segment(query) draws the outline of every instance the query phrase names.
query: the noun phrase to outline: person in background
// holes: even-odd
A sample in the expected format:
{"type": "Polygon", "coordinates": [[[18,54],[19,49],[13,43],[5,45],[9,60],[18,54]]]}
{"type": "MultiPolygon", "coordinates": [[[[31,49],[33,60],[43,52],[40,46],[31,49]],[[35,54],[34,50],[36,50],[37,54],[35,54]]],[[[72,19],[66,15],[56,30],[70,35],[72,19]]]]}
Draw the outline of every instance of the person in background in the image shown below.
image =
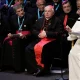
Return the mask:
{"type": "Polygon", "coordinates": [[[3,13],[5,15],[7,15],[9,7],[13,4],[14,4],[14,1],[12,0],[1,0],[0,9],[2,14],[3,13]]]}
{"type": "Polygon", "coordinates": [[[63,13],[59,16],[61,17],[59,17],[62,22],[63,26],[63,33],[61,41],[62,45],[62,57],[63,55],[62,59],[63,63],[63,68],[67,68],[68,66],[68,61],[67,58],[68,60],[68,55],[71,48],[71,41],[67,41],[68,32],[66,31],[66,27],[67,25],[71,27],[73,26],[77,18],[76,12],[75,14],[72,10],[72,8],[71,4],[68,0],[64,0],[62,3],[62,5],[63,13]]]}
{"type": "Polygon", "coordinates": [[[2,54],[1,56],[2,51],[3,41],[9,31],[9,25],[7,13],[8,9],[8,5],[6,4],[6,0],[1,0],[0,3],[0,66],[1,64],[1,60],[2,54]]]}
{"type": "Polygon", "coordinates": [[[77,0],[76,2],[77,6],[77,10],[76,14],[77,14],[79,18],[80,14],[80,0],[77,0]]]}
{"type": "Polygon", "coordinates": [[[36,3],[35,13],[34,14],[35,20],[37,20],[43,17],[44,13],[44,8],[46,4],[46,1],[44,0],[37,0],[36,3]]]}
{"type": "Polygon", "coordinates": [[[47,3],[49,4],[53,6],[54,6],[55,12],[55,14],[57,17],[60,16],[61,12],[62,14],[62,6],[61,2],[63,1],[60,0],[52,0],[52,2],[51,3],[47,3]]]}
{"type": "Polygon", "coordinates": [[[32,33],[34,37],[34,41],[26,47],[25,51],[26,59],[26,64],[28,65],[27,68],[27,72],[30,73],[31,73],[36,76],[43,76],[50,73],[50,69],[52,61],[53,58],[56,53],[55,51],[56,49],[56,41],[59,37],[61,33],[62,27],[62,26],[59,19],[56,17],[55,16],[54,7],[50,5],[49,5],[45,7],[44,10],[44,17],[41,18],[37,20],[32,30],[32,33]],[[51,53],[49,52],[52,51],[51,53]]]}
{"type": "MultiPolygon", "coordinates": [[[[8,18],[9,20],[11,16],[16,14],[13,9],[14,6],[18,4],[24,5],[24,0],[14,0],[14,4],[9,7],[8,12],[8,18]]],[[[24,6],[23,5],[23,7],[24,7],[24,6]]]]}
{"type": "Polygon", "coordinates": [[[72,1],[74,0],[68,0],[71,2],[72,6],[73,13],[74,11],[75,13],[77,9],[76,2],[77,0],[72,1]]]}

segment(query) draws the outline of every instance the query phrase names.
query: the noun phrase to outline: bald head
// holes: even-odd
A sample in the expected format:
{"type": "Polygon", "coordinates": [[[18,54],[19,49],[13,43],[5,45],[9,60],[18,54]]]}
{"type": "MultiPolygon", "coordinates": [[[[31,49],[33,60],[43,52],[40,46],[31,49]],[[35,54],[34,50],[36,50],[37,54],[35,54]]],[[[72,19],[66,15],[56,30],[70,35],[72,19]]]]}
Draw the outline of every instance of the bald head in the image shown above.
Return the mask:
{"type": "Polygon", "coordinates": [[[46,1],[44,0],[37,0],[36,4],[39,10],[42,11],[44,10],[45,5],[46,1]]]}
{"type": "Polygon", "coordinates": [[[45,7],[44,10],[44,15],[46,19],[50,19],[54,14],[54,7],[51,5],[49,5],[45,7]]]}
{"type": "Polygon", "coordinates": [[[45,2],[45,0],[37,0],[36,3],[45,2]]]}

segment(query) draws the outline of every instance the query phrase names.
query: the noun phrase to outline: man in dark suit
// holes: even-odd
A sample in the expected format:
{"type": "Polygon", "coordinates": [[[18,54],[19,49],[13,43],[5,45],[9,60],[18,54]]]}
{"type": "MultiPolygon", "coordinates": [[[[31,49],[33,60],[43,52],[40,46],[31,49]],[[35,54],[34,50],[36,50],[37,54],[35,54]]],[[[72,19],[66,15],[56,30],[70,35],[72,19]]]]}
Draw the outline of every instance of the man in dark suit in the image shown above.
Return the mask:
{"type": "Polygon", "coordinates": [[[56,41],[59,37],[61,32],[62,27],[59,19],[55,17],[54,13],[54,9],[53,6],[49,5],[45,7],[44,12],[44,17],[37,20],[37,21],[33,28],[32,33],[34,37],[35,38],[33,42],[27,46],[25,52],[26,52],[25,56],[26,54],[26,58],[27,70],[29,73],[36,73],[33,75],[39,76],[47,74],[50,72],[50,68],[53,56],[56,54],[55,49],[56,45],[56,41]],[[52,53],[49,52],[52,51],[52,53]]]}
{"type": "Polygon", "coordinates": [[[67,68],[68,66],[68,55],[71,48],[71,42],[69,41],[67,41],[68,32],[66,31],[66,27],[67,25],[71,27],[71,29],[74,24],[77,18],[76,12],[75,14],[72,10],[71,3],[68,1],[63,1],[62,4],[63,13],[59,16],[61,17],[59,17],[62,22],[64,30],[62,37],[62,41],[61,39],[62,45],[62,53],[63,57],[62,58],[63,64],[63,68],[67,68]]]}
{"type": "Polygon", "coordinates": [[[36,6],[35,7],[31,7],[27,8],[27,10],[26,11],[32,15],[34,16],[36,22],[36,20],[43,17],[44,13],[44,8],[46,4],[46,1],[44,0],[37,0],[36,2],[36,6]],[[34,12],[34,13],[33,14],[33,12],[34,12]]]}
{"type": "Polygon", "coordinates": [[[23,5],[18,4],[13,7],[14,9],[16,14],[11,17],[10,22],[10,26],[11,24],[10,29],[10,33],[8,33],[8,35],[7,39],[4,40],[3,51],[2,55],[3,53],[3,61],[2,62],[3,66],[9,66],[10,68],[10,66],[14,68],[15,72],[19,72],[24,71],[25,67],[24,64],[25,66],[25,55],[24,57],[25,54],[24,53],[25,45],[30,44],[28,43],[32,40],[31,37],[31,33],[30,35],[31,28],[33,24],[34,20],[33,22],[32,16],[24,12],[24,10],[22,6],[23,5]]]}

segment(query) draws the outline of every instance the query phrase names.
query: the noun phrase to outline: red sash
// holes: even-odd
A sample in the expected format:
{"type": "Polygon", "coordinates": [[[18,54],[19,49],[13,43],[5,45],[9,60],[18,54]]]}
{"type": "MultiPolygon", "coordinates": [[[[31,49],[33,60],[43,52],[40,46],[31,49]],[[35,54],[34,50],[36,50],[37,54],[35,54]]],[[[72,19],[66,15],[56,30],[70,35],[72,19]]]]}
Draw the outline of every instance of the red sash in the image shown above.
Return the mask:
{"type": "Polygon", "coordinates": [[[67,19],[68,21],[68,15],[65,15],[63,25],[64,25],[64,29],[66,29],[67,19]]]}
{"type": "MultiPolygon", "coordinates": [[[[12,45],[12,38],[7,37],[4,39],[4,43],[7,39],[9,44],[11,47],[12,45]]],[[[30,31],[22,31],[20,32],[24,35],[29,35],[30,33],[30,31]]],[[[16,31],[16,34],[20,33],[18,32],[20,31],[16,31]]]]}
{"type": "MultiPolygon", "coordinates": [[[[30,31],[22,31],[20,32],[24,35],[29,35],[30,33],[30,31]]],[[[18,32],[20,31],[16,31],[16,34],[20,33],[18,32]]]]}
{"type": "Polygon", "coordinates": [[[11,47],[12,45],[12,39],[8,37],[6,37],[3,42],[4,43],[7,39],[9,44],[11,47]]]}
{"type": "Polygon", "coordinates": [[[34,47],[34,50],[37,63],[39,66],[44,67],[44,64],[41,63],[41,55],[43,47],[43,46],[52,41],[56,39],[52,39],[44,38],[42,39],[41,40],[41,41],[37,43],[34,47]]]}

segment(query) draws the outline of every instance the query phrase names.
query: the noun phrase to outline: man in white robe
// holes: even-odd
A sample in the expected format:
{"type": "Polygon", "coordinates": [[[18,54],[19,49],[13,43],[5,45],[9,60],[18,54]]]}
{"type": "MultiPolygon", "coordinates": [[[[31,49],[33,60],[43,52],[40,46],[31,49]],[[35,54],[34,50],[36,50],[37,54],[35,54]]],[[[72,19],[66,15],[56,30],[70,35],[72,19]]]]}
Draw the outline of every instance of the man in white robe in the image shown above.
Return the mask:
{"type": "Polygon", "coordinates": [[[68,30],[66,30],[70,33],[67,39],[70,41],[72,41],[76,39],[77,39],[76,43],[75,44],[70,51],[68,59],[69,61],[69,80],[80,80],[80,16],[74,25],[71,30],[69,29],[71,28],[67,27],[68,30]],[[74,33],[79,33],[77,34],[74,33]],[[72,33],[73,33],[73,34],[72,35],[72,33]]]}

